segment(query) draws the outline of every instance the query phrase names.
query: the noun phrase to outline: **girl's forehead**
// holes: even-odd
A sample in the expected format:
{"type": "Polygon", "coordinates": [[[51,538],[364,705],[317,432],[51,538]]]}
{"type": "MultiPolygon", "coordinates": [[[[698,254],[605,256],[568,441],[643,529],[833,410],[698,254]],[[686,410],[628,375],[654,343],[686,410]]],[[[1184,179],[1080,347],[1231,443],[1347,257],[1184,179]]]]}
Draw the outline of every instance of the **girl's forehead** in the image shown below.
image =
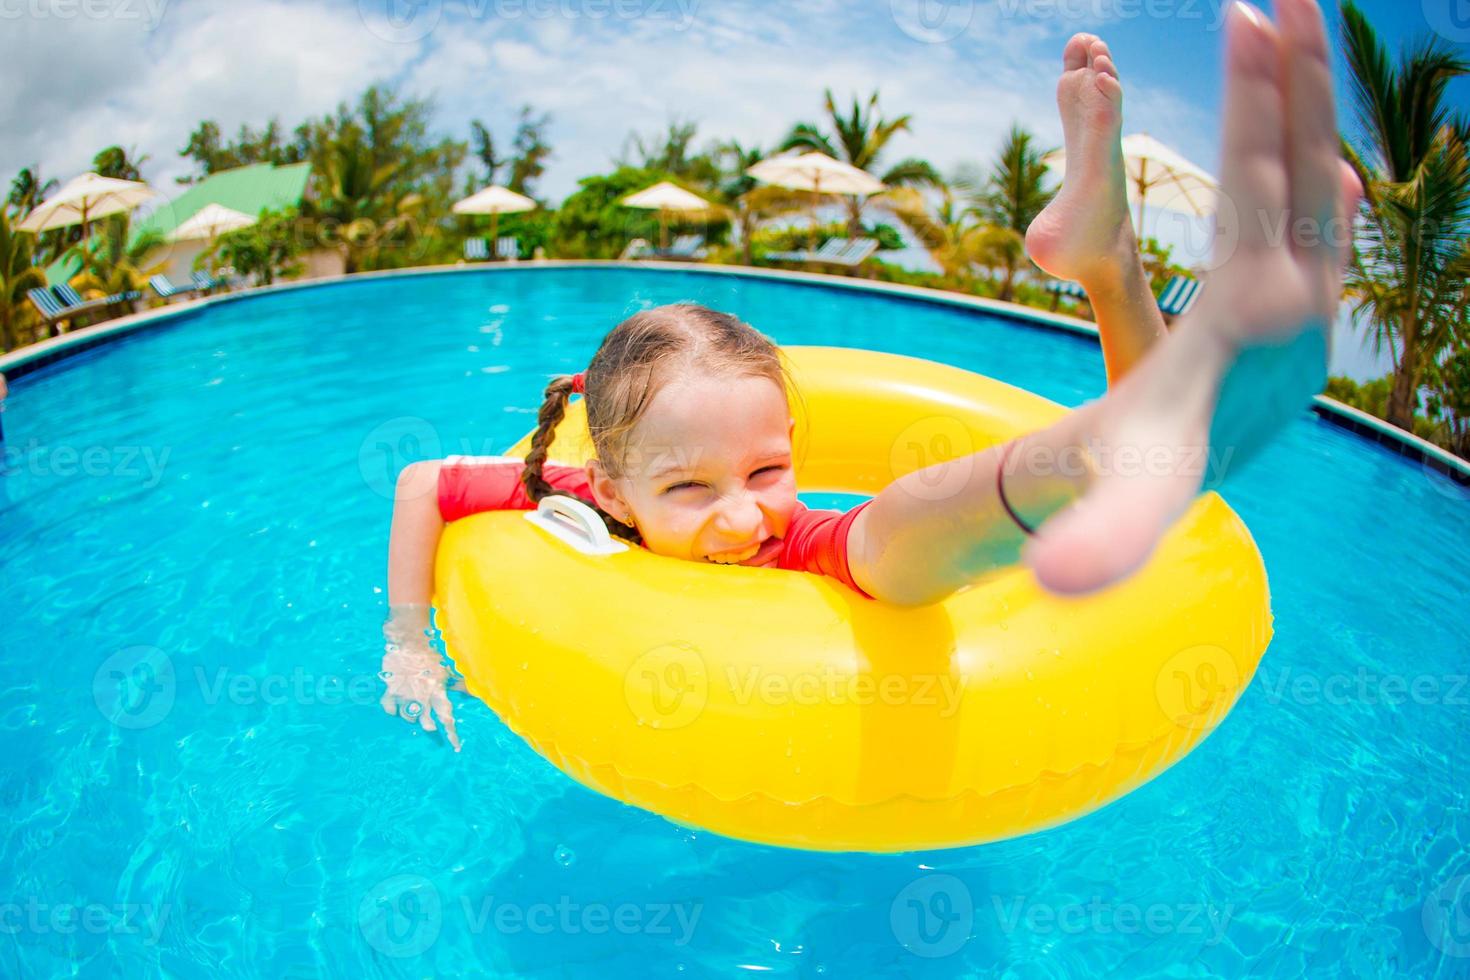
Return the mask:
{"type": "Polygon", "coordinates": [[[632,433],[631,445],[646,459],[653,456],[676,458],[690,465],[698,465],[693,453],[721,458],[790,451],[790,416],[784,390],[770,380],[762,377],[714,378],[681,378],[663,387],[651,401],[632,433]]]}

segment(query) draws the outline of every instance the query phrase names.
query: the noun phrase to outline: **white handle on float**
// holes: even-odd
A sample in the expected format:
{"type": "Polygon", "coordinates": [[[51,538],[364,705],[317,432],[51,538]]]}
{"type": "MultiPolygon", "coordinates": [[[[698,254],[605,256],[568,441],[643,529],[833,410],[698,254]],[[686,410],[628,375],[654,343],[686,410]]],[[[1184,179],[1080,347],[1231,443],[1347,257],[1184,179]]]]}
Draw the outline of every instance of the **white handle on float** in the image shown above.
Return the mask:
{"type": "Polygon", "coordinates": [[[605,555],[626,551],[628,546],[610,535],[604,521],[596,511],[581,501],[561,494],[554,494],[541,498],[536,510],[525,512],[526,519],[584,554],[605,555]]]}

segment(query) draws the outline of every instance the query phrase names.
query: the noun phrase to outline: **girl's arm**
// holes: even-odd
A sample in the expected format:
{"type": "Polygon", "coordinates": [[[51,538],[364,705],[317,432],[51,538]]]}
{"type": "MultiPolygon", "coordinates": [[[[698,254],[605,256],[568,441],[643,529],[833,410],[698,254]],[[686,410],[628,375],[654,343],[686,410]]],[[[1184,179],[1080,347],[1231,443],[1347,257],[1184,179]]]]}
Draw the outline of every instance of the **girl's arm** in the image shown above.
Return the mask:
{"type": "Polygon", "coordinates": [[[398,477],[389,546],[388,571],[389,616],[384,626],[385,649],[382,670],[387,689],[380,702],[386,712],[417,721],[427,731],[434,731],[436,715],[455,751],[461,749],[446,688],[448,671],[428,640],[436,554],[444,523],[438,506],[437,487],[440,465],[437,460],[409,464],[398,477]]]}

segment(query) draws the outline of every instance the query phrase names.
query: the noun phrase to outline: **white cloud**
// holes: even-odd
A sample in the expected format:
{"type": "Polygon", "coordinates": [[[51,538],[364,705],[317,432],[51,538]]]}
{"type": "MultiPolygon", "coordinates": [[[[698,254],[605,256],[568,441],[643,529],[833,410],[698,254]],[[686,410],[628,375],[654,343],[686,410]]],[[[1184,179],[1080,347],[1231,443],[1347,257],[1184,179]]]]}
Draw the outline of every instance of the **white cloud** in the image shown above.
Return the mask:
{"type": "MultiPolygon", "coordinates": [[[[885,114],[913,113],[912,133],[895,139],[891,157],[924,156],[943,170],[992,158],[1008,125],[1020,120],[1047,145],[1061,144],[1053,97],[1058,54],[1069,24],[1006,15],[998,4],[971,4],[963,23],[943,25],[943,43],[926,43],[898,0],[858,3],[800,0],[781,5],[703,0],[402,0],[408,13],[435,19],[394,26],[372,12],[395,0],[287,4],[284,0],[240,0],[228,5],[174,2],[155,31],[142,22],[25,17],[5,25],[0,48],[14,82],[0,93],[0,177],[36,161],[48,175],[66,177],[86,168],[97,149],[116,142],[151,155],[146,174],[163,188],[188,167],[176,154],[200,119],[214,118],[229,134],[243,122],[258,126],[275,115],[287,126],[330,110],[375,80],[398,80],[409,93],[435,97],[440,129],[466,139],[470,118],[485,119],[504,145],[524,102],[553,114],[550,138],[556,150],[539,192],[556,201],[574,189],[579,177],[605,169],[629,131],[652,132],[674,117],[699,121],[701,138],[730,138],[771,148],[797,119],[820,120],[822,91],[829,86],[840,101],[879,89],[885,114]]],[[[1195,114],[1171,93],[1134,86],[1128,96],[1128,128],[1170,133],[1170,141],[1198,160],[1214,146],[1195,114]]]]}
{"type": "Polygon", "coordinates": [[[415,51],[402,45],[386,44],[365,30],[355,9],[269,0],[254,0],[228,5],[170,5],[155,30],[142,21],[113,18],[66,18],[26,15],[6,24],[0,39],[0,57],[6,62],[11,102],[5,106],[0,141],[0,175],[39,161],[46,175],[66,178],[89,167],[93,154],[109,144],[134,147],[152,157],[144,172],[163,189],[190,166],[176,155],[200,120],[215,119],[228,134],[244,123],[259,125],[276,115],[289,126],[352,97],[372,80],[398,73],[415,51]]]}

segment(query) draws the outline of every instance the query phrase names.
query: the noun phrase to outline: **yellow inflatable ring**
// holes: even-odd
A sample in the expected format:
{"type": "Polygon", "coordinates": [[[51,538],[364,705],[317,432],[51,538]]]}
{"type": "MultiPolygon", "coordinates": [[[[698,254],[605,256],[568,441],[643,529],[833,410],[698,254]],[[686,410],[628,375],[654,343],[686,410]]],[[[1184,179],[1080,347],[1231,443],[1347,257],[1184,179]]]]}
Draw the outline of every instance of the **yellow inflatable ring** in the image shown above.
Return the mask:
{"type": "MultiPolygon", "coordinates": [[[[907,609],[864,598],[831,579],[808,573],[707,565],[657,556],[637,547],[610,554],[584,554],[517,511],[475,515],[447,527],[436,562],[436,620],[466,685],[539,753],[589,788],[680,822],[755,842],[812,849],[892,851],[979,844],[1045,828],[1087,813],[1143,784],[1188,753],[1224,716],[1248,683],[1272,634],[1268,587],[1261,558],[1244,524],[1218,496],[1207,493],[1171,530],[1148,565],[1128,581],[1092,598],[1065,599],[1041,591],[1025,568],[1006,570],[932,607],[907,609]]],[[[865,350],[786,348],[796,385],[798,485],[805,491],[874,493],[905,472],[992,445],[1051,422],[1065,409],[1039,397],[958,368],[865,350]]],[[[579,402],[573,402],[552,449],[556,460],[581,464],[591,451],[579,402]]]]}

